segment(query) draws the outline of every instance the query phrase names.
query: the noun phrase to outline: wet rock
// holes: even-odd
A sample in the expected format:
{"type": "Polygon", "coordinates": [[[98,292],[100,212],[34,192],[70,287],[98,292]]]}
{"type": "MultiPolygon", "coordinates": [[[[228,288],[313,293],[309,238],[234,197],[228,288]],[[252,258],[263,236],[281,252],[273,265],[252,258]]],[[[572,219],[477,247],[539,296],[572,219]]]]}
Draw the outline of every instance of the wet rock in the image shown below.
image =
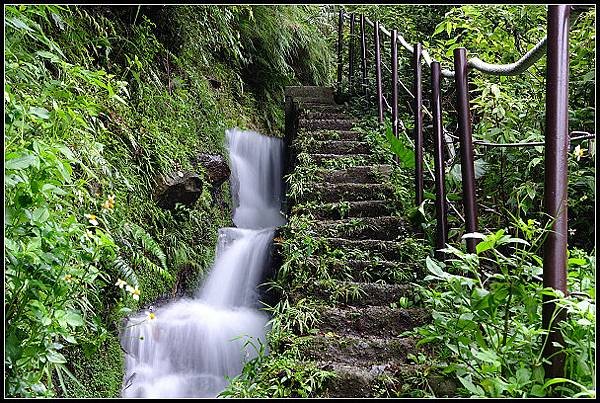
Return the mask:
{"type": "Polygon", "coordinates": [[[385,364],[383,365],[373,365],[369,371],[370,375],[377,376],[378,376],[384,373],[386,368],[389,366],[385,364]]]}
{"type": "Polygon", "coordinates": [[[166,209],[174,209],[176,203],[180,203],[190,205],[194,203],[200,196],[202,192],[202,179],[195,173],[189,172],[176,171],[164,177],[155,192],[155,199],[160,207],[166,209]]]}
{"type": "Polygon", "coordinates": [[[196,166],[200,166],[205,170],[207,179],[214,188],[218,187],[228,179],[230,175],[230,169],[227,161],[223,156],[216,154],[211,154],[201,153],[192,159],[192,163],[196,166]]]}

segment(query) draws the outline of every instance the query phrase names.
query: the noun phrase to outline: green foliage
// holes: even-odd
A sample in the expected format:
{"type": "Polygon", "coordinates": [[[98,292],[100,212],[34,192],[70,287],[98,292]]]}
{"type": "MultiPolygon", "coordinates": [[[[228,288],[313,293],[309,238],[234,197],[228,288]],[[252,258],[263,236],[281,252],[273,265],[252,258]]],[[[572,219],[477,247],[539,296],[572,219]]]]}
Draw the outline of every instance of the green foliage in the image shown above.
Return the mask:
{"type": "Polygon", "coordinates": [[[329,70],[318,26],[304,19],[315,10],[310,7],[275,8],[258,7],[167,7],[162,11],[145,7],[20,5],[5,7],[5,79],[6,285],[6,384],[8,396],[53,396],[57,391],[65,395],[64,381],[71,385],[69,368],[79,379],[97,378],[106,367],[112,368],[110,387],[87,381],[73,393],[88,396],[116,396],[114,380],[121,377],[121,365],[76,365],[74,361],[83,356],[88,364],[100,355],[106,339],[117,340],[116,321],[140,306],[197,282],[213,257],[218,228],[228,224],[228,188],[212,189],[207,185],[195,206],[166,211],[156,205],[152,193],[160,177],[175,170],[194,169],[193,159],[199,151],[224,154],[224,129],[234,126],[255,128],[266,126],[275,134],[282,126],[276,115],[284,85],[300,81],[320,83],[329,70]],[[263,68],[264,85],[245,76],[251,66],[263,68]],[[170,27],[184,40],[178,41],[165,27],[170,27]],[[269,22],[262,31],[257,15],[269,22]],[[290,30],[279,30],[283,22],[290,30]]]}
{"type": "Polygon", "coordinates": [[[332,377],[333,373],[319,369],[314,364],[301,362],[299,355],[293,349],[275,356],[266,354],[266,347],[259,341],[247,340],[246,345],[251,345],[258,355],[244,365],[243,373],[232,379],[227,389],[221,393],[219,397],[273,397],[277,398],[284,397],[318,397],[326,380],[332,377]]]}
{"type": "MultiPolygon", "coordinates": [[[[547,6],[533,5],[521,6],[507,5],[468,5],[453,8],[438,25],[427,46],[433,57],[452,68],[453,48],[466,47],[470,57],[477,57],[489,63],[513,63],[534,46],[545,34],[547,6]]],[[[523,74],[513,77],[484,75],[473,69],[469,76],[473,117],[473,138],[492,142],[515,142],[544,141],[546,76],[545,58],[541,58],[523,74]]],[[[486,202],[496,207],[502,214],[483,218],[485,227],[497,228],[509,225],[505,213],[520,210],[525,214],[542,210],[543,183],[536,178],[543,177],[543,147],[513,149],[476,147],[476,158],[485,164],[485,171],[478,181],[478,193],[485,196],[486,202]]],[[[595,36],[595,9],[573,15],[570,24],[570,36],[569,130],[594,131],[594,62],[592,41],[595,36]]],[[[571,240],[578,246],[589,249],[594,244],[587,241],[593,239],[593,228],[584,224],[594,212],[589,200],[593,187],[582,177],[593,177],[593,161],[586,152],[581,160],[569,159],[569,226],[579,234],[571,240]]],[[[444,123],[447,128],[455,126],[455,115],[445,111],[452,109],[449,104],[444,110],[444,123]]],[[[453,194],[460,184],[451,177],[448,192],[453,194]]],[[[581,148],[593,149],[592,141],[582,141],[581,148]]],[[[578,144],[571,144],[572,149],[578,144]]]]}
{"type": "MultiPolygon", "coordinates": [[[[465,389],[462,391],[469,396],[506,397],[544,396],[559,393],[570,396],[593,396],[595,367],[591,358],[595,351],[594,337],[595,315],[594,288],[587,288],[582,296],[564,296],[544,287],[538,282],[542,261],[533,251],[544,232],[535,229],[535,224],[531,223],[527,240],[510,236],[503,229],[482,237],[477,246],[477,254],[467,254],[451,246],[444,250],[453,256],[447,265],[428,258],[426,267],[431,274],[424,279],[431,282],[428,287],[419,286],[427,304],[432,307],[433,322],[415,331],[422,337],[418,344],[433,343],[436,348],[440,365],[445,372],[455,374],[465,389]],[[542,353],[546,331],[540,327],[542,299],[543,295],[553,295],[558,306],[570,312],[560,327],[566,344],[560,348],[566,355],[566,380],[545,380],[542,353]],[[564,384],[554,390],[549,387],[556,383],[564,384]]],[[[587,258],[574,258],[569,265],[590,264],[587,258]]],[[[591,269],[584,277],[594,275],[591,269]]]]}

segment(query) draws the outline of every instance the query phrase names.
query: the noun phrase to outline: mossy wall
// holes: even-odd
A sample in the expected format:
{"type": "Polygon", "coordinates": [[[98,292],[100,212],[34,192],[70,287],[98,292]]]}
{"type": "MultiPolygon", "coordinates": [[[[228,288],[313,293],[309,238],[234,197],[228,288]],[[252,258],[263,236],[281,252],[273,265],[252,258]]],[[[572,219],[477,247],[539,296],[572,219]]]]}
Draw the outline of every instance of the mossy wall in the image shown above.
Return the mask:
{"type": "Polygon", "coordinates": [[[213,260],[218,228],[231,225],[229,184],[213,189],[200,169],[191,162],[198,153],[219,154],[227,158],[223,131],[235,126],[280,136],[283,122],[283,87],[292,84],[325,84],[328,78],[330,58],[320,25],[310,19],[320,11],[314,6],[47,6],[5,6],[5,148],[7,272],[5,383],[8,396],[116,397],[120,393],[123,360],[117,336],[123,319],[129,312],[173,298],[175,289],[196,287],[213,260]],[[158,207],[153,195],[161,177],[174,171],[194,170],[204,179],[202,196],[195,204],[168,210],[158,207]],[[116,287],[117,279],[123,279],[131,289],[116,287]]]}

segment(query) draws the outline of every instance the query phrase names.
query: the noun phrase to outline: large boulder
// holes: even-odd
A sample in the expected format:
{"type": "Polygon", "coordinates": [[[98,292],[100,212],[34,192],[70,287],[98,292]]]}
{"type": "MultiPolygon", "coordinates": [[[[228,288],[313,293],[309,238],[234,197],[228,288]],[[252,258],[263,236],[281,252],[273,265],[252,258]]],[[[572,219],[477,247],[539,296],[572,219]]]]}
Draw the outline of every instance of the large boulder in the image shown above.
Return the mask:
{"type": "Polygon", "coordinates": [[[167,209],[174,209],[176,203],[180,203],[190,205],[197,201],[202,192],[202,180],[199,175],[193,172],[189,172],[175,171],[163,177],[159,184],[155,193],[155,199],[160,207],[167,209]]]}
{"type": "Polygon", "coordinates": [[[230,169],[227,161],[223,156],[216,154],[211,154],[201,153],[192,158],[192,164],[197,167],[199,166],[203,167],[206,173],[206,179],[210,182],[213,187],[217,188],[229,178],[230,174],[230,169]]]}

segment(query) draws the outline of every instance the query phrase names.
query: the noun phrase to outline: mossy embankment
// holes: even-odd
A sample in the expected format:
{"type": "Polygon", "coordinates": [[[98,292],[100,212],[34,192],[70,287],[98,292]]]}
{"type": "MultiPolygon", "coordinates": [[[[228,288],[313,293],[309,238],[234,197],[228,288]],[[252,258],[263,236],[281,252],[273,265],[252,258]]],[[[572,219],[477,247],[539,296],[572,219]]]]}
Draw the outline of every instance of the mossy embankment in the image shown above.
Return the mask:
{"type": "Polygon", "coordinates": [[[194,287],[212,263],[218,228],[230,225],[230,201],[228,183],[213,187],[204,168],[194,162],[200,153],[226,156],[224,130],[237,126],[279,136],[283,122],[283,87],[292,84],[324,84],[330,71],[327,40],[313,19],[314,7],[220,6],[7,6],[5,10],[5,204],[6,212],[5,387],[8,396],[116,397],[120,393],[123,363],[117,335],[123,317],[135,310],[174,296],[175,292],[194,287]],[[179,172],[191,172],[200,176],[202,192],[196,203],[165,209],[157,204],[155,192],[164,176],[179,172]],[[132,288],[114,285],[121,278],[132,288]]]}

